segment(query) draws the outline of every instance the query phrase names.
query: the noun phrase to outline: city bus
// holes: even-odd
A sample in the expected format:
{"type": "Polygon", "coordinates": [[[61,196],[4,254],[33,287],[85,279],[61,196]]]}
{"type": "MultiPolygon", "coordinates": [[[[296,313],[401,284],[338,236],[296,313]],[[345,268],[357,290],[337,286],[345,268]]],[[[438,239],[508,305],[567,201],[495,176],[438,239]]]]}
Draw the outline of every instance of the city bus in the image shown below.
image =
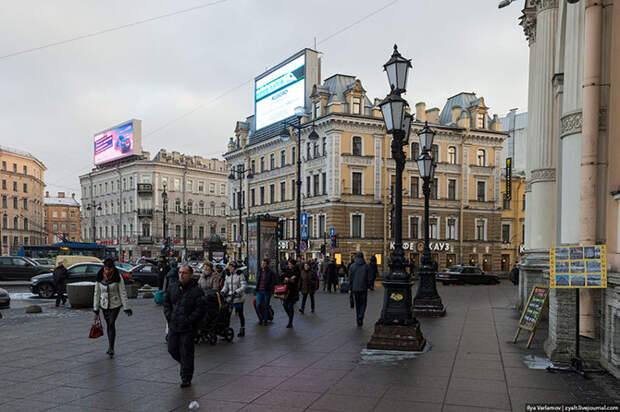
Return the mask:
{"type": "Polygon", "coordinates": [[[57,255],[72,255],[93,256],[102,260],[108,257],[116,259],[117,255],[116,249],[93,243],[67,242],[63,242],[47,245],[26,245],[19,247],[18,256],[22,256],[39,259],[47,259],[51,261],[55,261],[57,255]]]}

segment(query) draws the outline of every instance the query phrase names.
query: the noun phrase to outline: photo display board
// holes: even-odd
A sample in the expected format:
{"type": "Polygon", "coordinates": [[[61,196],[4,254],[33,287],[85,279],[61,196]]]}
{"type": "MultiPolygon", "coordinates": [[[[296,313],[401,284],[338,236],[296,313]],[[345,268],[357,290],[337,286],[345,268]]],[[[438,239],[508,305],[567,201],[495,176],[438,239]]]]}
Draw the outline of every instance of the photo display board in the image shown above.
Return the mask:
{"type": "Polygon", "coordinates": [[[574,246],[556,247],[550,249],[550,288],[607,288],[607,276],[606,245],[586,245],[584,246],[574,246]]]}

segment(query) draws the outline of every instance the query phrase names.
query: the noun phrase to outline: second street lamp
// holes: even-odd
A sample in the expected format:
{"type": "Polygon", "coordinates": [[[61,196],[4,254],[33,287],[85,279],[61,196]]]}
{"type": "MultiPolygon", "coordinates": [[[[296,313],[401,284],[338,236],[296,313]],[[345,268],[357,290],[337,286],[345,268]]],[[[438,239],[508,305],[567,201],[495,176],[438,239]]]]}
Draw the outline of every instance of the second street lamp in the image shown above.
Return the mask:
{"type": "Polygon", "coordinates": [[[418,289],[414,301],[414,313],[419,316],[432,316],[437,317],[444,316],[446,312],[436,288],[436,283],[435,278],[437,270],[437,264],[432,261],[429,244],[429,230],[430,226],[429,215],[429,200],[431,192],[431,185],[434,178],[435,164],[435,160],[432,155],[432,149],[435,132],[425,123],[424,127],[418,134],[420,141],[422,152],[417,161],[419,173],[423,180],[424,208],[424,246],[419,273],[419,280],[418,289]]]}

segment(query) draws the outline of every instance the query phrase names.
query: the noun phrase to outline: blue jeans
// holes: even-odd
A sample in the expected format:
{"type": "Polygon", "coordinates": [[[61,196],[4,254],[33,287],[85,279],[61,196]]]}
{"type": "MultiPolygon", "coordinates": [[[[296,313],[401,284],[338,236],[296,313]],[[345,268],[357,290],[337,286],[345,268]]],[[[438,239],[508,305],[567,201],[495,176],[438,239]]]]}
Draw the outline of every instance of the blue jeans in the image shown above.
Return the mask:
{"type": "Polygon", "coordinates": [[[257,291],[256,298],[256,306],[259,317],[259,321],[267,322],[269,319],[269,308],[271,293],[264,291],[257,291]],[[263,307],[261,311],[261,303],[263,307]]]}

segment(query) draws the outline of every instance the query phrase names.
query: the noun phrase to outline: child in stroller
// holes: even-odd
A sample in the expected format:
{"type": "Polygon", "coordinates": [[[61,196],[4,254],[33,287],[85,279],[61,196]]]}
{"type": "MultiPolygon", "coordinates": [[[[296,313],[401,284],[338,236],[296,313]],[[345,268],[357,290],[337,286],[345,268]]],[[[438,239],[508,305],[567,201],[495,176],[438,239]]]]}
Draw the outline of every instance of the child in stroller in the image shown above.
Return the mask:
{"type": "Polygon", "coordinates": [[[194,339],[195,343],[207,342],[214,346],[217,341],[217,336],[220,336],[229,342],[232,342],[234,335],[234,331],[230,326],[230,320],[233,308],[231,303],[232,297],[228,298],[224,298],[216,290],[208,290],[205,295],[206,313],[202,321],[194,339]]]}

